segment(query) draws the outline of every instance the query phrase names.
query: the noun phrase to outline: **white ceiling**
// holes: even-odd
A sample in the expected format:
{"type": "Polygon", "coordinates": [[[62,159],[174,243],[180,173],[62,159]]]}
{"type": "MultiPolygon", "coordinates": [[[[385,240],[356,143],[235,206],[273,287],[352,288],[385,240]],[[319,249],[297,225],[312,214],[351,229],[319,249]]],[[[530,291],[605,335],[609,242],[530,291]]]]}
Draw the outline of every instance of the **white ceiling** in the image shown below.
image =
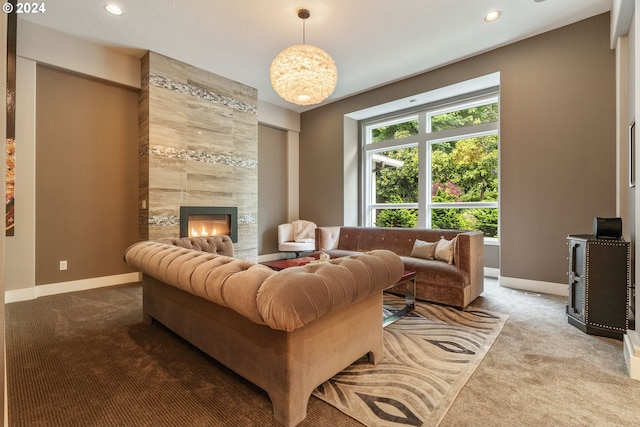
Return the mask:
{"type": "Polygon", "coordinates": [[[145,50],[151,50],[256,88],[260,100],[300,112],[308,110],[317,106],[300,107],[280,99],[270,85],[269,68],[272,60],[283,48],[302,42],[302,22],[297,16],[296,10],[303,7],[310,10],[311,16],[306,22],[306,43],[318,46],[331,55],[337,64],[339,76],[336,91],[323,104],[393,82],[419,73],[612,10],[610,0],[256,0],[113,0],[126,11],[118,17],[107,14],[102,7],[108,0],[48,0],[45,13],[20,16],[25,19],[63,32],[127,51],[139,57],[145,50]],[[487,24],[482,18],[492,9],[502,10],[502,17],[497,21],[487,24]]]}

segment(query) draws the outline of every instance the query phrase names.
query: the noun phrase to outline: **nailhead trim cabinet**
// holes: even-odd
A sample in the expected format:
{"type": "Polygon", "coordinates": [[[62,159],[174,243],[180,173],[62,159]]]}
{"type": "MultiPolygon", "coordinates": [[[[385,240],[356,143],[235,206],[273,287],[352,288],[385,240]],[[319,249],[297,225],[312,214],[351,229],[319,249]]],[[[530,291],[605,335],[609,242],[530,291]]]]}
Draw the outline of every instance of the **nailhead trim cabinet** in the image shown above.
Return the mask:
{"type": "Polygon", "coordinates": [[[592,235],[569,235],[567,239],[569,248],[569,300],[566,309],[568,323],[588,334],[615,338],[621,340],[628,327],[629,309],[630,255],[630,243],[623,240],[607,239],[597,239],[592,235]]]}

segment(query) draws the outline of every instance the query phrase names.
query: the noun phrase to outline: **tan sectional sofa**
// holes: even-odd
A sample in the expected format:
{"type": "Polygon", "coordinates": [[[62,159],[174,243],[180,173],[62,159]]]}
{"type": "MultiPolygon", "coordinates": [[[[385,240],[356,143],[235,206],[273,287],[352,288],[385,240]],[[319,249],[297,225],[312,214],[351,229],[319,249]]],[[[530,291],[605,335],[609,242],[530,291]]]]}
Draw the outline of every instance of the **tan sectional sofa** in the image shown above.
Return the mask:
{"type": "MultiPolygon", "coordinates": [[[[421,229],[370,227],[336,227],[320,227],[316,229],[316,250],[328,253],[332,258],[377,249],[389,249],[400,256],[406,269],[416,271],[416,298],[428,301],[464,308],[483,292],[484,274],[484,235],[480,232],[467,232],[455,230],[421,229]],[[426,242],[437,242],[442,238],[449,240],[455,239],[452,263],[435,259],[426,259],[412,256],[416,239],[426,242]]],[[[319,251],[311,255],[318,256],[319,251]]]]}
{"type": "Polygon", "coordinates": [[[125,251],[125,263],[143,272],[143,313],[147,321],[157,320],[229,368],[266,391],[272,401],[275,419],[284,426],[294,426],[306,417],[308,399],[315,388],[364,355],[368,355],[371,362],[376,364],[383,357],[382,290],[396,283],[403,273],[403,263],[392,251],[379,250],[347,258],[309,264],[276,272],[263,265],[233,258],[233,245],[226,235],[206,238],[185,238],[159,242],[138,242],[125,251]]]}

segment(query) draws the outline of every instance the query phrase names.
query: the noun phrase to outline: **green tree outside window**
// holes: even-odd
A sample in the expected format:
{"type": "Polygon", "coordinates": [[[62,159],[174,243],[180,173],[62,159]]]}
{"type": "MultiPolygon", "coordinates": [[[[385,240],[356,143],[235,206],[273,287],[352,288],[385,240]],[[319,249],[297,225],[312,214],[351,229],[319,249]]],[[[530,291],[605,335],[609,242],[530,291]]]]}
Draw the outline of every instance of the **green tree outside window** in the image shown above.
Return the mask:
{"type": "MultiPolygon", "coordinates": [[[[448,203],[463,202],[498,202],[498,138],[497,134],[486,135],[436,143],[431,145],[431,201],[448,203]]],[[[384,156],[404,162],[401,167],[383,167],[375,171],[376,203],[416,203],[418,199],[418,146],[414,146],[384,152],[384,156]]],[[[472,230],[484,231],[486,237],[497,237],[498,229],[498,208],[463,208],[432,208],[431,221],[433,228],[472,230]]],[[[432,116],[430,123],[433,132],[497,121],[498,116],[498,104],[494,103],[432,116]]],[[[393,227],[416,227],[418,219],[417,209],[379,209],[376,216],[375,225],[393,227]]],[[[372,143],[401,138],[418,134],[418,119],[377,128],[372,131],[372,143]]]]}

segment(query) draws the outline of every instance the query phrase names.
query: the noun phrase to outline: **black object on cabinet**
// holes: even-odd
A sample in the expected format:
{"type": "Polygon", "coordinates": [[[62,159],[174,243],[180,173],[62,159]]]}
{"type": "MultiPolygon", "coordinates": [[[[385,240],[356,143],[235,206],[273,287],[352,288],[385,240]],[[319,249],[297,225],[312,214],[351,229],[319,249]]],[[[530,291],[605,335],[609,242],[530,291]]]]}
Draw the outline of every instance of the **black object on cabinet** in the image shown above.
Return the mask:
{"type": "Polygon", "coordinates": [[[567,238],[569,246],[569,302],[566,309],[567,318],[569,323],[588,334],[615,338],[621,340],[628,327],[630,263],[630,243],[623,240],[613,239],[597,239],[592,235],[569,235],[567,238]]]}

